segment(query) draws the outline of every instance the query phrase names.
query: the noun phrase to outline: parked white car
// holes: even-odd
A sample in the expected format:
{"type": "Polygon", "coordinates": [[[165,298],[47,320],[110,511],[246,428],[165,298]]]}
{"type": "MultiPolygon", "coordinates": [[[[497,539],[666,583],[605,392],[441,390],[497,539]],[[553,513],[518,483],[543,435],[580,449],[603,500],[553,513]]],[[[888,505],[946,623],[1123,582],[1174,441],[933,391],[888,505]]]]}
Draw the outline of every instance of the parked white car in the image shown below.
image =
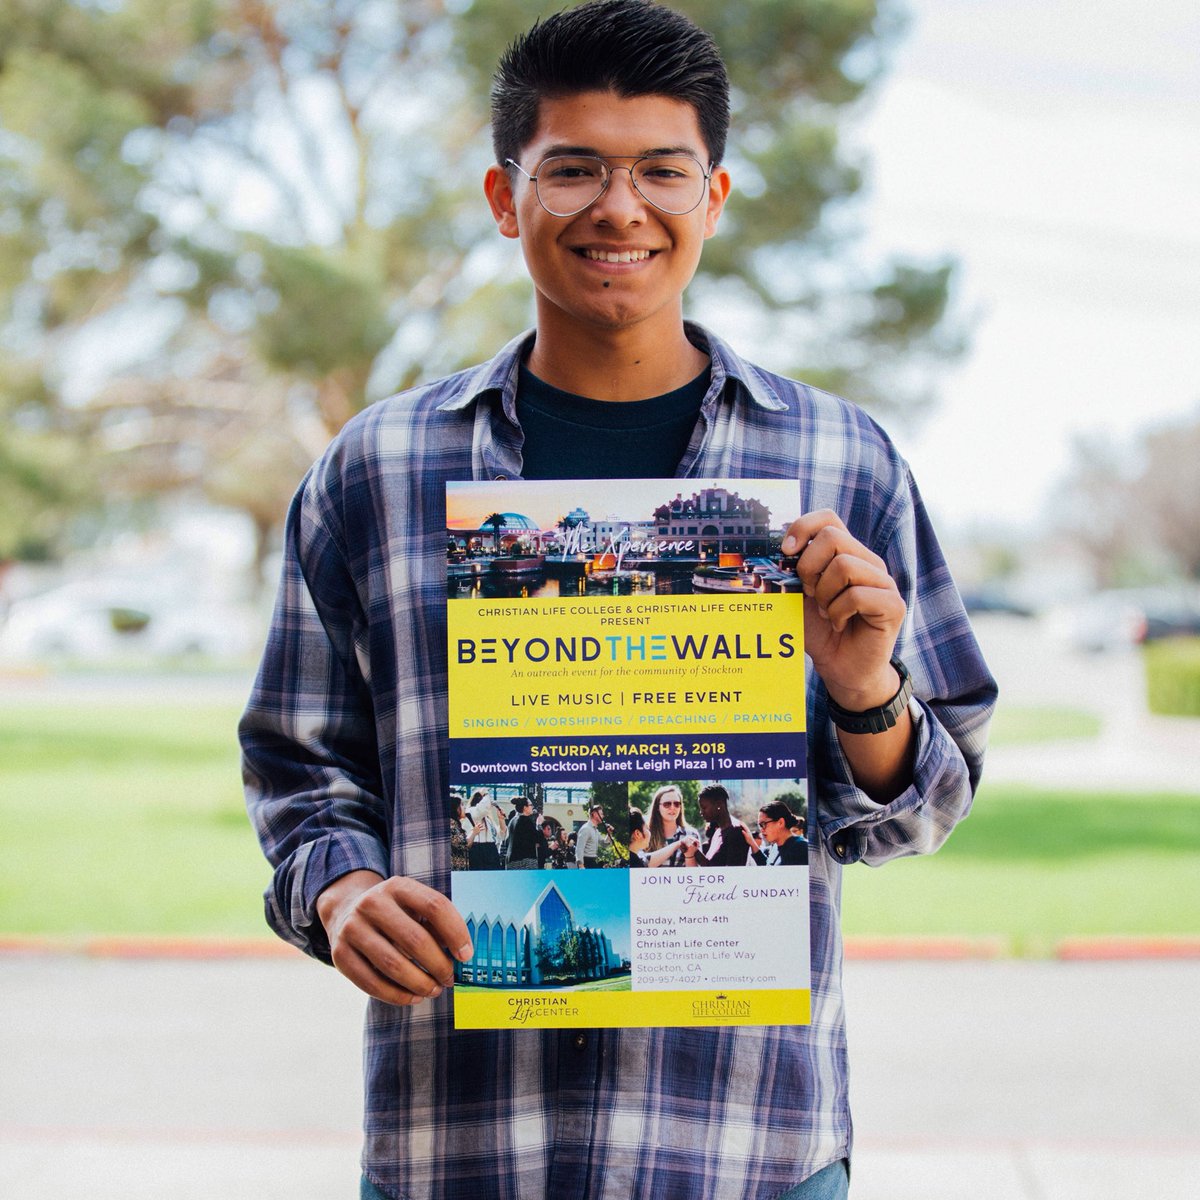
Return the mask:
{"type": "Polygon", "coordinates": [[[92,663],[133,658],[162,659],[201,656],[223,659],[241,657],[254,652],[257,638],[256,622],[249,611],[224,604],[195,600],[182,602],[106,586],[71,584],[13,603],[0,627],[0,660],[29,663],[70,660],[92,663]]]}

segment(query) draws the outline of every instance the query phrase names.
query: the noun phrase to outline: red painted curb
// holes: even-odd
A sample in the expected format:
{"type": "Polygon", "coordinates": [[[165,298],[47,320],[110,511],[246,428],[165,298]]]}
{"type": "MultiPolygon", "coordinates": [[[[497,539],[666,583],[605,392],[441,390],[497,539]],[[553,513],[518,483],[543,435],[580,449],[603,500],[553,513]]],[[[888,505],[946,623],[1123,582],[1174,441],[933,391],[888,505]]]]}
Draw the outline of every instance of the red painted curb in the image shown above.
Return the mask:
{"type": "Polygon", "coordinates": [[[1200,936],[1150,937],[1101,937],[1068,939],[1059,943],[1055,951],[1055,958],[1064,961],[1177,960],[1200,959],[1200,936]]]}
{"type": "MultiPolygon", "coordinates": [[[[275,938],[241,938],[206,936],[119,935],[67,937],[0,934],[0,955],[80,956],[123,959],[224,960],[259,960],[303,958],[301,951],[275,938]]],[[[1002,937],[875,937],[852,934],[844,940],[845,958],[856,961],[938,961],[995,960],[1013,956],[1010,942],[1002,937]]],[[[1055,946],[1052,957],[1060,961],[1183,960],[1200,959],[1200,936],[1120,937],[1068,938],[1055,946]]]]}
{"type": "Polygon", "coordinates": [[[852,960],[883,961],[948,961],[970,959],[996,959],[1009,956],[1012,949],[1006,939],[999,937],[887,937],[849,936],[844,939],[845,958],[852,960]]]}
{"type": "Polygon", "coordinates": [[[35,954],[51,954],[62,953],[66,947],[62,940],[32,935],[0,935],[0,953],[35,954]]]}
{"type": "Polygon", "coordinates": [[[41,936],[8,935],[0,937],[0,954],[75,955],[106,958],[198,960],[271,959],[304,957],[301,951],[275,938],[242,938],[189,936],[125,935],[50,938],[41,936]]]}

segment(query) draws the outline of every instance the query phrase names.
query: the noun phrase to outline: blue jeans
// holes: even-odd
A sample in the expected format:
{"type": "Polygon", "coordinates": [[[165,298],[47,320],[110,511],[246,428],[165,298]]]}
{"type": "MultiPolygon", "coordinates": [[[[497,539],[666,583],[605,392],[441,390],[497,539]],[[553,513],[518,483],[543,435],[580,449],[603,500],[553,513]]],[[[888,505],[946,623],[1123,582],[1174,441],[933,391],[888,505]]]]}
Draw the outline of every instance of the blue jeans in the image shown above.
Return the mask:
{"type": "MultiPolygon", "coordinates": [[[[848,1169],[844,1160],[822,1170],[801,1184],[780,1196],[777,1200],[845,1200],[848,1195],[848,1169]]],[[[360,1200],[387,1200],[386,1196],[381,1192],[364,1176],[360,1186],[360,1200]]]]}
{"type": "Polygon", "coordinates": [[[777,1200],[846,1200],[848,1193],[849,1171],[847,1162],[843,1160],[823,1169],[799,1185],[782,1194],[777,1200]]]}

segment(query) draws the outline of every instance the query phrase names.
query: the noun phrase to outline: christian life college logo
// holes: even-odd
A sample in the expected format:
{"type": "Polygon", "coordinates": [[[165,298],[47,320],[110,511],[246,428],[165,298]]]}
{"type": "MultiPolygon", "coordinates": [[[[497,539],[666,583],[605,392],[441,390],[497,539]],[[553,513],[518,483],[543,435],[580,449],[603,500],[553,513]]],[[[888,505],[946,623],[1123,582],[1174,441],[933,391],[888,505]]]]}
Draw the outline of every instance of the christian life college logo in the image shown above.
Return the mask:
{"type": "Polygon", "coordinates": [[[694,1000],[691,1006],[693,1019],[705,1019],[717,1021],[724,1019],[745,1018],[751,1015],[751,1003],[747,1000],[732,1000],[723,994],[719,994],[710,1000],[694,1000]]]}

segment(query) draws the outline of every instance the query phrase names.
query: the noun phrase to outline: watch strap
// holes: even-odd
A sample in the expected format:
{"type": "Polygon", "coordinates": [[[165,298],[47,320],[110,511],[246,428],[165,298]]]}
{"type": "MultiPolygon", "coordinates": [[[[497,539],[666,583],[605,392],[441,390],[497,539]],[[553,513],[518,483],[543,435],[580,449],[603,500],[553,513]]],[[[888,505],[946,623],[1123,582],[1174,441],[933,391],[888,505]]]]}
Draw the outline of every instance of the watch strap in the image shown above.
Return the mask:
{"type": "Polygon", "coordinates": [[[884,732],[894,727],[913,694],[911,674],[900,659],[893,656],[889,662],[900,677],[900,688],[892,699],[883,705],[860,712],[849,711],[837,704],[831,697],[827,697],[829,715],[835,726],[846,732],[856,734],[872,734],[884,732]]]}

